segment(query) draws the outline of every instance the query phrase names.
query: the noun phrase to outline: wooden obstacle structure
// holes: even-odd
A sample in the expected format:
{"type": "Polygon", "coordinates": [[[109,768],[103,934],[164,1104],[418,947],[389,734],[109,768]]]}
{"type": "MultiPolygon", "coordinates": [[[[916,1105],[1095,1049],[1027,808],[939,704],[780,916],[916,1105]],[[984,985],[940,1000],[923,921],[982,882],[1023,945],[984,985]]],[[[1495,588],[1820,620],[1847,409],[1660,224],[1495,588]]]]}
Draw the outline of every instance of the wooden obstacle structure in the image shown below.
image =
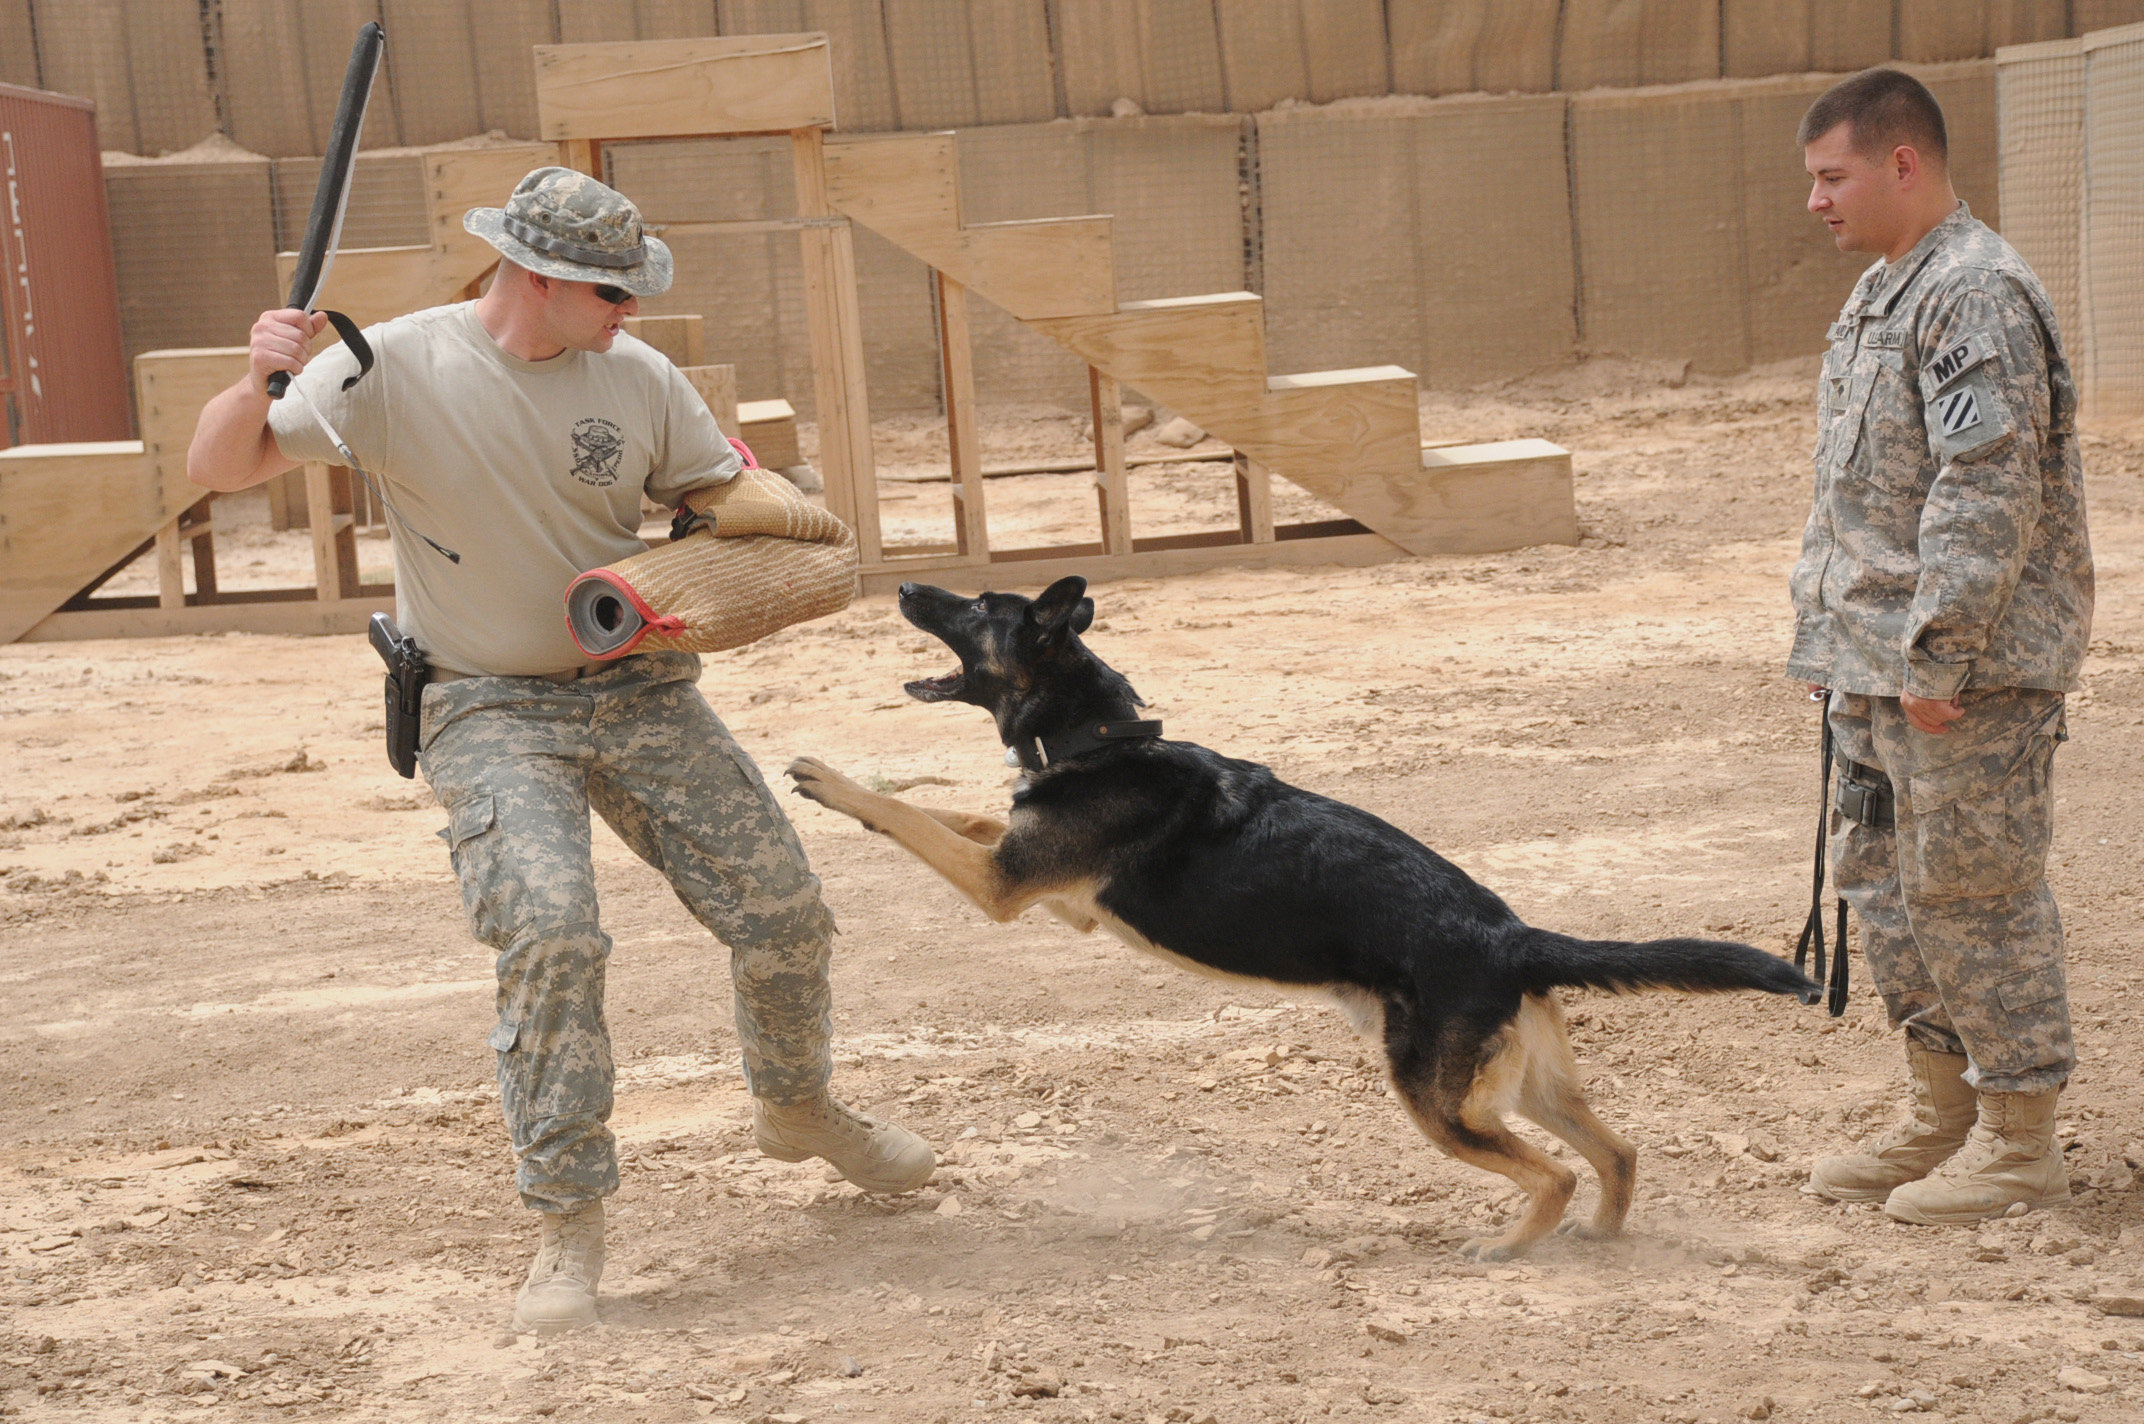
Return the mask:
{"type": "Polygon", "coordinates": [[[566,164],[599,176],[605,143],[788,134],[799,210],[791,220],[670,224],[668,235],[793,227],[801,244],[827,505],[858,531],[865,592],[888,590],[917,573],[969,588],[1003,577],[1008,564],[1026,584],[1074,571],[1096,579],[1234,564],[1370,562],[1411,553],[1479,552],[1578,539],[1568,453],[1541,440],[1423,449],[1412,373],[1397,367],[1268,375],[1261,298],[1245,291],[1120,304],[1109,216],[969,225],[961,217],[956,140],[950,132],[827,139],[835,117],[827,37],[813,34],[537,46],[537,97],[542,136],[559,142],[566,164]],[[1088,363],[1099,533],[1095,540],[1047,548],[992,549],[985,510],[966,305],[971,290],[1088,363]],[[951,545],[886,546],[881,535],[849,222],[860,223],[929,265],[936,289],[954,507],[951,545]],[[1128,496],[1119,392],[1128,387],[1176,410],[1237,450],[1238,528],[1191,535],[1136,538],[1128,496]],[[1312,525],[1275,526],[1269,480],[1277,472],[1352,517],[1312,525]]]}
{"type": "Polygon", "coordinates": [[[306,467],[316,581],[312,588],[220,590],[215,569],[213,496],[186,480],[185,460],[200,410],[208,399],[244,376],[248,353],[243,347],[143,353],[135,363],[142,441],[33,446],[0,451],[0,641],[73,639],[231,631],[310,633],[361,631],[371,612],[392,610],[392,586],[360,584],[348,470],[306,467]],[[98,592],[118,571],[154,551],[159,587],[155,595],[109,597],[98,592]],[[191,555],[196,591],[186,592],[182,561],[191,555]]]}
{"type": "MultiPolygon", "coordinates": [[[[1119,303],[1110,216],[968,225],[961,216],[955,138],[950,132],[827,139],[835,119],[828,40],[808,34],[535,47],[541,131],[567,166],[599,174],[605,143],[779,134],[789,137],[799,212],[792,218],[669,224],[666,235],[794,229],[801,246],[826,504],[858,531],[864,592],[886,591],[918,573],[957,587],[1171,573],[1218,566],[1372,562],[1412,554],[1485,552],[1578,538],[1568,452],[1541,440],[1426,447],[1420,437],[1415,376],[1397,367],[1269,375],[1261,298],[1246,291],[1119,303]],[[985,508],[966,305],[971,289],[1088,364],[1098,528],[1094,540],[1042,548],[992,548],[985,508]],[[862,224],[929,265],[936,292],[955,521],[950,544],[886,546],[881,534],[850,223],[862,224]],[[1136,537],[1129,499],[1120,394],[1126,387],[1169,406],[1234,447],[1238,526],[1198,534],[1136,537]],[[1278,473],[1348,516],[1316,524],[1276,525],[1269,481],[1278,473]]],[[[220,631],[349,633],[392,604],[393,587],[360,582],[354,540],[359,514],[349,471],[314,465],[285,480],[285,511],[301,503],[314,540],[315,586],[296,589],[220,591],[215,576],[213,499],[185,480],[184,459],[202,404],[244,372],[244,348],[146,353],[136,362],[142,441],[0,450],[0,641],[220,631]],[[158,558],[156,596],[99,596],[105,582],[152,549],[158,558]],[[191,551],[196,590],[186,592],[182,558],[191,551]]],[[[365,324],[474,294],[497,254],[460,228],[464,209],[491,201],[554,151],[546,144],[435,151],[426,161],[429,245],[341,252],[321,300],[365,324]]],[[[684,368],[727,431],[740,433],[770,467],[796,462],[794,414],[784,402],[737,403],[733,369],[706,363],[699,317],[640,318],[639,332],[684,368]]]]}

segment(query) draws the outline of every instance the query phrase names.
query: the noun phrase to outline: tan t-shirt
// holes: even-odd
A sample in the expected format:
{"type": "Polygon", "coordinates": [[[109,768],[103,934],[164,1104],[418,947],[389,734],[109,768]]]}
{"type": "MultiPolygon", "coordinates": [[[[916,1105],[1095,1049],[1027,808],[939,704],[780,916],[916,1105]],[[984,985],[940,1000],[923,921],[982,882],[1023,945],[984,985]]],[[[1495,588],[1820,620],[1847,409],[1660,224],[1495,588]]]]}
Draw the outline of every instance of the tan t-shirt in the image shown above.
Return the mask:
{"type": "MultiPolygon", "coordinates": [[[[308,397],[375,477],[410,526],[463,556],[454,564],[389,516],[396,570],[397,620],[437,668],[464,674],[525,675],[563,671],[589,661],[568,635],[562,595],[577,574],[640,553],[641,492],[668,508],[694,490],[727,481],[742,466],[699,395],[665,356],[623,333],[606,354],[570,352],[538,363],[502,351],[478,321],[473,302],[426,309],[367,329],[378,364],[349,391],[341,389],[357,362],[340,344],[320,354],[298,379],[308,397]]],[[[270,407],[270,426],[285,458],[343,463],[312,411],[294,392],[270,407]]]]}

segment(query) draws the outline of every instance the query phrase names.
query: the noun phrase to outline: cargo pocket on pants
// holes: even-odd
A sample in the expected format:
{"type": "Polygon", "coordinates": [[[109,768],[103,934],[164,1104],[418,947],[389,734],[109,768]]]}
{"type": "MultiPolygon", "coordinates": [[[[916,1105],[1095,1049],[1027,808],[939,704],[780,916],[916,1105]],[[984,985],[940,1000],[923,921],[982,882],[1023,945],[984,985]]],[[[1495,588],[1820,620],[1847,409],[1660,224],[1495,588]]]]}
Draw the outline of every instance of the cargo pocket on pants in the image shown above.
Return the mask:
{"type": "Polygon", "coordinates": [[[2005,1011],[2013,1012],[2062,997],[2066,991],[2065,975],[2060,964],[2029,971],[1999,982],[1995,987],[1998,1000],[2005,1011]]]}
{"type": "Polygon", "coordinates": [[[2032,736],[2021,756],[1991,785],[1987,768],[1978,764],[1911,779],[1908,783],[1914,823],[1914,854],[1919,867],[1922,893],[1932,898],[1982,898],[2010,894],[2031,886],[2042,877],[2051,842],[2051,767],[2055,736],[2050,730],[2032,736]]]}
{"type": "Polygon", "coordinates": [[[488,844],[497,837],[496,797],[486,794],[469,797],[450,808],[450,824],[441,834],[447,841],[472,934],[480,941],[501,948],[504,942],[497,908],[499,889],[494,882],[493,857],[487,853],[488,844]]]}
{"type": "Polygon", "coordinates": [[[490,1034],[487,1041],[488,1046],[499,1053],[510,1053],[517,1047],[522,1027],[520,1023],[502,1019],[490,1034]]]}

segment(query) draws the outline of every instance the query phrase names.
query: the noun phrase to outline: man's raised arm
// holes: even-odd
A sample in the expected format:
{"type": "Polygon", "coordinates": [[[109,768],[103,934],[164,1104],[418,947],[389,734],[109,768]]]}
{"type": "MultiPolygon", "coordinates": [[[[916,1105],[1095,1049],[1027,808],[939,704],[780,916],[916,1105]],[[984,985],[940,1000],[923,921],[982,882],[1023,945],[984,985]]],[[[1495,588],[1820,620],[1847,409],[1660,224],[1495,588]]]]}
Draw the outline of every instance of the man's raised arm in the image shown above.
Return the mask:
{"type": "Polygon", "coordinates": [[[193,483],[222,493],[252,487],[299,464],[283,455],[267,422],[272,402],[266,391],[267,377],[277,370],[303,371],[311,340],[326,326],[326,315],[286,309],[262,313],[251,331],[248,376],[211,399],[202,410],[188,454],[187,473],[193,483]]]}

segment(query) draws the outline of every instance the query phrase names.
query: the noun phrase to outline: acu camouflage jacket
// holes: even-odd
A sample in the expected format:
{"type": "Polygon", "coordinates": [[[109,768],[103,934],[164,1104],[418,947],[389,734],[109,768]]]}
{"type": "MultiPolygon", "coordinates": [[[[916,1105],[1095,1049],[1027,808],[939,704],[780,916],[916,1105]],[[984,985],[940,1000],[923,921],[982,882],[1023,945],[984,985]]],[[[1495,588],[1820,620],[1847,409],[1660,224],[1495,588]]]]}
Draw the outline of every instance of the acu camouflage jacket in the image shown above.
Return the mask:
{"type": "Polygon", "coordinates": [[[1790,675],[1848,693],[1949,699],[1968,687],[2023,687],[2065,691],[2074,685],[2086,648],[2094,593],[2076,426],[2077,397],[2045,290],[2013,248],[1961,206],[1899,261],[1874,265],[1863,275],[1832,328],[1821,384],[1815,499],[1791,585],[1796,621],[1790,675]]]}

